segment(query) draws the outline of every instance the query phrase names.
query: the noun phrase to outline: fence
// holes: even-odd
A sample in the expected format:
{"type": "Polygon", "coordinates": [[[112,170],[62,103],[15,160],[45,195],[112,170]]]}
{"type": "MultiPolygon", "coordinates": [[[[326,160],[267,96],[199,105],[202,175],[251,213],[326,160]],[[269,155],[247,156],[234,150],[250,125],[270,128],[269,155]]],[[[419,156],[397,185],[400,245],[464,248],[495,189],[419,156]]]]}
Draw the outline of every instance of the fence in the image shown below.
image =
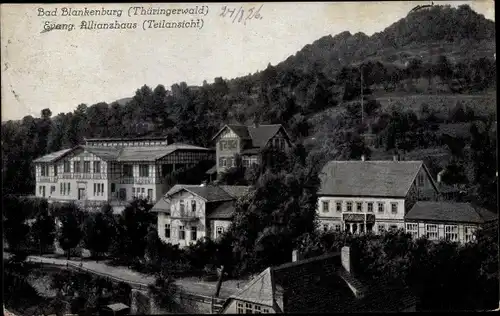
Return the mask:
{"type": "MultiPolygon", "coordinates": [[[[41,264],[45,266],[56,266],[60,268],[71,269],[76,271],[80,271],[100,276],[109,280],[112,280],[116,282],[121,282],[129,284],[133,289],[144,291],[148,291],[148,284],[136,282],[120,278],[106,273],[98,272],[94,270],[86,268],[77,264],[72,263],[66,261],[66,263],[53,261],[36,259],[28,257],[28,261],[32,262],[36,262],[41,264]]],[[[181,300],[183,299],[206,304],[209,304],[210,306],[211,313],[217,313],[221,310],[224,303],[225,299],[213,297],[214,296],[207,296],[183,290],[178,292],[178,295],[181,300]]]]}

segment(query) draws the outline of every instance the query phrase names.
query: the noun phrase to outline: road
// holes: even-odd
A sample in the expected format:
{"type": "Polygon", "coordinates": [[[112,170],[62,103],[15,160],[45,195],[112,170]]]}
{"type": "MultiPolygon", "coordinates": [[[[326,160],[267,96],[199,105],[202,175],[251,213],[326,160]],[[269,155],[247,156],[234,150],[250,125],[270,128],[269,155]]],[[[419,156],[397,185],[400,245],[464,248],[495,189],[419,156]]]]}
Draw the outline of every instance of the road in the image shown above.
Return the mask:
{"type": "MultiPolygon", "coordinates": [[[[37,256],[28,256],[27,260],[35,262],[39,262],[64,266],[68,263],[75,265],[98,274],[102,274],[123,280],[128,283],[137,283],[145,286],[154,283],[155,279],[153,276],[140,273],[123,266],[111,266],[103,262],[70,260],[58,258],[52,258],[37,256]]],[[[210,296],[214,295],[217,282],[212,282],[200,281],[198,277],[178,278],[175,283],[186,292],[199,295],[210,296]]],[[[226,280],[222,285],[219,297],[226,298],[235,293],[244,285],[245,280],[226,280]]],[[[10,257],[10,254],[4,252],[4,258],[10,257]]]]}

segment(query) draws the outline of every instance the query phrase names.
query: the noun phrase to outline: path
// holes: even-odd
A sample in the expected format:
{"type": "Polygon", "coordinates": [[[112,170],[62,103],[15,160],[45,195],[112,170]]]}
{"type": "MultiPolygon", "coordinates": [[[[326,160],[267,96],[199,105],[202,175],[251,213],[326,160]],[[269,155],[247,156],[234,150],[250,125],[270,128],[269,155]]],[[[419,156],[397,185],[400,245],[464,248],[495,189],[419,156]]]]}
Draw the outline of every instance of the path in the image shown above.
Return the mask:
{"type": "MultiPolygon", "coordinates": [[[[128,283],[138,284],[147,287],[147,285],[154,283],[155,279],[153,276],[140,273],[123,266],[110,266],[103,262],[70,260],[58,258],[50,258],[38,256],[28,256],[27,260],[35,262],[65,266],[69,263],[70,265],[80,267],[96,274],[113,277],[128,283]]],[[[217,282],[202,282],[199,278],[193,277],[177,279],[176,283],[186,292],[193,294],[208,296],[214,295],[217,282]]],[[[223,282],[219,297],[226,298],[235,293],[242,287],[245,281],[233,280],[228,280],[223,282]]],[[[10,254],[4,252],[4,258],[10,257],[10,254]]]]}

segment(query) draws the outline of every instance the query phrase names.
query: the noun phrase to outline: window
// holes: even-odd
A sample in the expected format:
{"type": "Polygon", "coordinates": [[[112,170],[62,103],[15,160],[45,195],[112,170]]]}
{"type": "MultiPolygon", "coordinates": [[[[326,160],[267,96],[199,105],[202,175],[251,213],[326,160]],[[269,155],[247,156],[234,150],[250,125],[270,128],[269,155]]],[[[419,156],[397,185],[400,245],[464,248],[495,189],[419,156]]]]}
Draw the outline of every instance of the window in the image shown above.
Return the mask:
{"type": "Polygon", "coordinates": [[[368,232],[372,232],[373,228],[373,223],[367,223],[366,226],[366,231],[368,232]]]}
{"type": "Polygon", "coordinates": [[[411,234],[413,238],[418,238],[418,224],[416,223],[407,223],[406,226],[406,232],[411,234]]]}
{"type": "Polygon", "coordinates": [[[458,226],[454,225],[445,225],[445,239],[451,241],[458,241],[458,226]]]}
{"type": "Polygon", "coordinates": [[[353,204],[351,201],[347,201],[349,202],[346,202],[347,210],[347,212],[352,212],[352,205],[353,207],[352,203],[353,204]]]}
{"type": "Polygon", "coordinates": [[[261,306],[259,305],[254,305],[255,313],[255,314],[259,314],[263,313],[261,311],[261,306]]]}
{"type": "Polygon", "coordinates": [[[113,183],[111,185],[111,192],[115,192],[116,190],[116,185],[117,184],[113,183]]]}
{"type": "Polygon", "coordinates": [[[475,240],[474,231],[475,233],[475,228],[470,226],[465,226],[464,229],[465,236],[465,240],[466,242],[470,242],[474,240],[475,240]]]}
{"type": "Polygon", "coordinates": [[[90,173],[90,161],[84,161],[84,171],[82,172],[86,173],[90,173]]]}
{"type": "Polygon", "coordinates": [[[384,203],[382,202],[378,202],[378,211],[379,213],[383,213],[384,211],[384,203]]]}
{"type": "Polygon", "coordinates": [[[64,174],[65,173],[69,173],[70,171],[70,163],[69,161],[65,161],[63,165],[64,174]]]}
{"type": "Polygon", "coordinates": [[[224,141],[220,141],[219,144],[220,144],[219,148],[220,146],[220,150],[224,150],[224,144],[225,142],[224,141]]]}
{"type": "Polygon", "coordinates": [[[390,231],[394,231],[398,230],[398,226],[396,225],[390,225],[389,228],[390,231]]]}
{"type": "Polygon", "coordinates": [[[123,165],[122,174],[123,177],[132,177],[133,175],[133,170],[132,165],[123,165]]]}
{"type": "Polygon", "coordinates": [[[74,161],[74,167],[73,165],[74,173],[79,173],[81,172],[80,167],[80,162],[78,161],[74,161]]]}
{"type": "Polygon", "coordinates": [[[328,201],[324,201],[323,200],[322,205],[323,212],[328,212],[329,208],[329,203],[328,201]]]}
{"type": "Polygon", "coordinates": [[[70,192],[70,183],[67,183],[67,193],[69,196],[70,192]]]}
{"type": "Polygon", "coordinates": [[[385,230],[385,225],[383,224],[379,224],[378,227],[378,232],[384,232],[385,230]]]}
{"type": "Polygon", "coordinates": [[[341,201],[337,201],[336,204],[336,211],[338,212],[342,212],[342,203],[341,201]]]}
{"type": "Polygon", "coordinates": [[[238,314],[242,314],[244,313],[243,304],[242,302],[237,302],[237,312],[238,314]]]}
{"type": "Polygon", "coordinates": [[[329,225],[327,224],[323,224],[323,228],[324,232],[327,232],[329,228],[329,225]]]}
{"type": "Polygon", "coordinates": [[[140,165],[139,168],[139,176],[142,177],[149,177],[149,165],[140,165]]]}
{"type": "Polygon", "coordinates": [[[438,238],[438,229],[437,225],[433,224],[426,224],[426,235],[429,240],[437,240],[438,238]]]}
{"type": "Polygon", "coordinates": [[[394,214],[398,213],[397,212],[397,203],[391,203],[391,212],[394,214]]]}
{"type": "Polygon", "coordinates": [[[54,176],[57,176],[58,174],[58,166],[57,165],[53,167],[54,169],[54,176]]]}
{"type": "Polygon", "coordinates": [[[180,211],[181,213],[184,212],[185,209],[184,200],[180,200],[180,211]]]}
{"type": "Polygon", "coordinates": [[[94,161],[93,164],[93,169],[94,173],[100,173],[101,171],[100,167],[102,166],[100,164],[102,163],[99,161],[94,161]]]}
{"type": "Polygon", "coordinates": [[[280,139],[280,147],[281,149],[285,149],[285,140],[284,139],[280,139]]]}
{"type": "Polygon", "coordinates": [[[223,167],[226,167],[226,158],[219,158],[221,159],[221,163],[219,164],[223,167]]]}
{"type": "Polygon", "coordinates": [[[192,212],[196,212],[196,202],[197,201],[193,200],[191,202],[191,210],[192,212]]]}
{"type": "Polygon", "coordinates": [[[356,208],[358,212],[361,212],[362,210],[362,202],[357,202],[356,204],[356,208]]]}
{"type": "Polygon", "coordinates": [[[132,188],[132,197],[135,197],[136,196],[135,192],[135,188],[132,188]]]}
{"type": "Polygon", "coordinates": [[[152,189],[148,189],[148,197],[147,195],[148,199],[152,199],[153,197],[153,190],[152,189]]]}
{"type": "Polygon", "coordinates": [[[424,185],[424,175],[423,173],[419,173],[417,177],[417,182],[419,187],[423,187],[424,185]]]}
{"type": "Polygon", "coordinates": [[[368,202],[367,205],[367,211],[369,212],[373,212],[373,202],[368,202]]]}
{"type": "Polygon", "coordinates": [[[56,191],[56,186],[51,186],[51,194],[56,191]]]}
{"type": "Polygon", "coordinates": [[[45,166],[42,165],[41,168],[41,176],[46,176],[45,166]]]}
{"type": "Polygon", "coordinates": [[[248,314],[252,314],[252,304],[250,303],[245,303],[245,313],[248,314]]]}
{"type": "Polygon", "coordinates": [[[243,158],[242,161],[243,167],[248,167],[249,165],[249,160],[247,158],[243,158]]]}
{"type": "Polygon", "coordinates": [[[97,189],[95,188],[97,188],[97,184],[95,182],[93,185],[93,189],[94,197],[97,193],[97,189]]]}
{"type": "Polygon", "coordinates": [[[222,226],[217,226],[216,229],[216,238],[220,237],[223,233],[224,231],[224,227],[222,226]]]}
{"type": "Polygon", "coordinates": [[[144,195],[145,193],[145,188],[141,188],[140,191],[141,189],[141,194],[144,195]]]}
{"type": "Polygon", "coordinates": [[[165,234],[165,238],[170,238],[170,224],[165,224],[165,228],[164,230],[165,234]]]}
{"type": "Polygon", "coordinates": [[[179,226],[179,240],[184,240],[185,238],[185,233],[184,226],[179,226]]]}
{"type": "Polygon", "coordinates": [[[191,229],[191,240],[197,240],[197,228],[196,226],[192,226],[191,229]]]}
{"type": "Polygon", "coordinates": [[[341,230],[341,225],[340,224],[336,224],[335,226],[335,230],[336,232],[340,232],[341,230]]]}

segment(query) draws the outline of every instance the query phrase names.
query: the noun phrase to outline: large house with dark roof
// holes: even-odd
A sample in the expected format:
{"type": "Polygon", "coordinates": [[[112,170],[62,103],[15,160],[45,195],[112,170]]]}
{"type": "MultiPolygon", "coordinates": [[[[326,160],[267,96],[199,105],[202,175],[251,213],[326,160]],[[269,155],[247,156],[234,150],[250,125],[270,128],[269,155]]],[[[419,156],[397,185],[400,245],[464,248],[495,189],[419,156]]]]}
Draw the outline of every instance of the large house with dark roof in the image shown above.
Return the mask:
{"type": "Polygon", "coordinates": [[[337,231],[345,230],[355,233],[361,233],[366,231],[379,232],[391,229],[403,229],[405,215],[417,201],[426,200],[437,200],[439,193],[438,189],[428,170],[422,161],[394,161],[330,161],[324,166],[320,175],[321,183],[318,195],[318,206],[317,213],[323,230],[333,229],[337,231]]]}
{"type": "Polygon", "coordinates": [[[498,230],[498,215],[480,207],[474,206],[469,203],[420,201],[415,204],[405,217],[405,221],[406,231],[412,234],[416,238],[425,236],[430,240],[435,240],[444,239],[456,242],[464,243],[473,241],[475,238],[475,233],[478,229],[491,230],[498,230]]]}
{"type": "Polygon", "coordinates": [[[236,200],[248,193],[250,187],[244,186],[212,185],[175,185],[153,206],[152,211],[158,213],[158,219],[157,226],[159,238],[165,242],[178,245],[184,247],[202,238],[207,237],[214,240],[220,237],[229,227],[234,216],[236,200]]]}
{"type": "Polygon", "coordinates": [[[153,202],[161,198],[167,190],[165,176],[177,169],[193,165],[205,160],[214,160],[215,156],[214,150],[180,143],[173,143],[166,137],[155,137],[153,138],[131,138],[87,139],[85,145],[81,145],[49,154],[34,160],[36,176],[36,196],[47,198],[51,201],[79,201],[91,206],[109,202],[122,205],[135,197],[146,198],[153,202]]]}
{"type": "Polygon", "coordinates": [[[411,312],[416,310],[416,299],[409,289],[393,285],[383,281],[371,282],[360,278],[353,272],[349,247],[344,247],[340,253],[333,253],[302,260],[294,252],[293,261],[276,267],[269,267],[251,280],[239,291],[227,299],[222,309],[222,314],[285,313],[301,313],[312,314],[316,313],[353,312],[411,312]]]}
{"type": "Polygon", "coordinates": [[[213,171],[215,171],[219,174],[228,168],[236,166],[236,155],[241,156],[242,165],[246,167],[251,165],[260,163],[258,154],[266,147],[275,147],[284,150],[292,146],[291,140],[287,132],[281,124],[276,124],[272,125],[256,125],[252,126],[234,125],[226,125],[217,132],[212,139],[216,145],[216,165],[213,171]]]}

